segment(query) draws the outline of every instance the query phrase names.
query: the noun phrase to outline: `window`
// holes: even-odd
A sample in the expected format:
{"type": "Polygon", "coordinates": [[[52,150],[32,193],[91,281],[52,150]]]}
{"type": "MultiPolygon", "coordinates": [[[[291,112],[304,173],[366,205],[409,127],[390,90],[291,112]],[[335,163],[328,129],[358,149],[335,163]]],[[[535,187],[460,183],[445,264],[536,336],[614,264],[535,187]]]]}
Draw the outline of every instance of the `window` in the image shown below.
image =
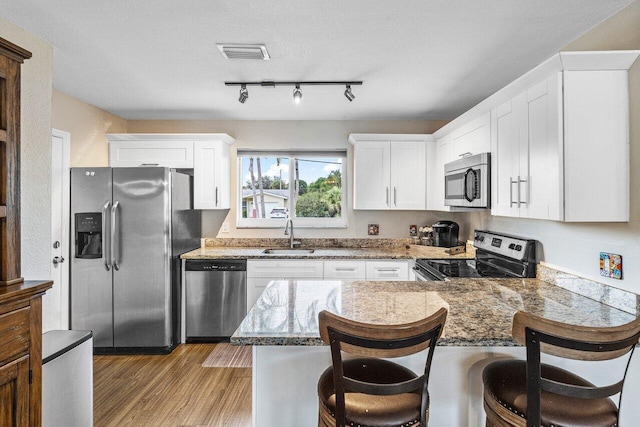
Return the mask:
{"type": "Polygon", "coordinates": [[[239,227],[283,227],[287,218],[293,218],[296,226],[319,227],[346,227],[346,218],[342,210],[346,205],[346,194],[343,181],[346,170],[346,151],[298,152],[263,151],[259,152],[238,151],[239,186],[237,223],[239,227]]]}

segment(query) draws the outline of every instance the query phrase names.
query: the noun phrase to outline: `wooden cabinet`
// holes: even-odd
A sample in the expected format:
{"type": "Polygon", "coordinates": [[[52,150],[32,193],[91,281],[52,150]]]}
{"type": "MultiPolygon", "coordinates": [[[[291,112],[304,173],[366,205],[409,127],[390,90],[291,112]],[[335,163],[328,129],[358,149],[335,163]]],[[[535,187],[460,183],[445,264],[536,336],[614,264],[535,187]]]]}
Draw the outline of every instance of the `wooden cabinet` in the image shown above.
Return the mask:
{"type": "Polygon", "coordinates": [[[350,134],[349,140],[354,146],[354,209],[371,210],[424,210],[426,206],[426,187],[427,141],[433,142],[433,138],[429,135],[350,134]]]}
{"type": "Polygon", "coordinates": [[[108,134],[109,146],[109,164],[113,167],[157,166],[181,169],[193,169],[194,183],[194,209],[230,209],[230,145],[234,142],[233,138],[225,134],[108,134]]]}
{"type": "Polygon", "coordinates": [[[41,417],[42,323],[42,302],[41,297],[53,284],[49,281],[27,281],[21,283],[0,287],[0,402],[0,426],[41,426],[41,417]]]}
{"type": "Polygon", "coordinates": [[[563,221],[628,221],[628,92],[626,70],[566,70],[554,73],[491,111],[492,132],[492,215],[563,221]]]}
{"type": "Polygon", "coordinates": [[[0,38],[0,286],[21,282],[21,232],[20,209],[20,104],[21,64],[31,57],[31,53],[15,45],[4,39],[0,38]]]}

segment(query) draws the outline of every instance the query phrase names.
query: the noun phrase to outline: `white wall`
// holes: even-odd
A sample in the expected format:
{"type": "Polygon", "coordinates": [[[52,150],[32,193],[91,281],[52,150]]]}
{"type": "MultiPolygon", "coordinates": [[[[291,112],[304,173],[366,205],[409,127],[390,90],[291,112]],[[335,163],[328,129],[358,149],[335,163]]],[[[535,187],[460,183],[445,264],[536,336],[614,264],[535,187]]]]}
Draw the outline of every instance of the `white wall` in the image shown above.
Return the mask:
{"type": "MultiPolygon", "coordinates": [[[[52,76],[53,50],[51,45],[0,17],[0,36],[30,51],[34,55],[22,65],[21,96],[21,231],[22,235],[21,252],[21,275],[26,279],[48,280],[51,276],[51,135],[52,76]]],[[[51,322],[59,314],[49,301],[57,290],[54,284],[54,289],[49,291],[43,301],[43,316],[45,331],[51,322]]]]}

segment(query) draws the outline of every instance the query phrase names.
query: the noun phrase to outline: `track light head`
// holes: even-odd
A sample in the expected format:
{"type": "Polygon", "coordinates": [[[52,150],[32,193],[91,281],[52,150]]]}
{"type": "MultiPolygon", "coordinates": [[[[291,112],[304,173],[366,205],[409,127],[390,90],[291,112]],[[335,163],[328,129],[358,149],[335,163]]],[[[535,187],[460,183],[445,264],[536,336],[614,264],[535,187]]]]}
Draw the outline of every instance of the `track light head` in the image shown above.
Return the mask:
{"type": "Polygon", "coordinates": [[[351,85],[347,83],[346,88],[344,94],[347,99],[351,102],[355,99],[355,94],[354,96],[351,90],[351,85]]]}
{"type": "Polygon", "coordinates": [[[295,104],[300,104],[302,99],[302,93],[300,89],[300,84],[297,83],[293,92],[293,99],[295,104]]]}
{"type": "Polygon", "coordinates": [[[248,91],[245,84],[242,84],[240,89],[239,100],[240,103],[244,104],[245,102],[248,98],[248,91]]]}

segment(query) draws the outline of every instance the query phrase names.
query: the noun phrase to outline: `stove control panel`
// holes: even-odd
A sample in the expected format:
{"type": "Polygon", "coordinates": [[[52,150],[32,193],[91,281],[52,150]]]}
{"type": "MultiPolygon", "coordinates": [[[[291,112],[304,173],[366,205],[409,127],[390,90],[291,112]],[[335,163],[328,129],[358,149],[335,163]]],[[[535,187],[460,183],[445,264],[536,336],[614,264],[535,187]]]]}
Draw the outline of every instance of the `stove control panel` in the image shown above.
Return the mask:
{"type": "Polygon", "coordinates": [[[535,241],[514,236],[504,235],[486,231],[476,230],[474,237],[474,246],[479,249],[498,254],[519,260],[524,260],[535,255],[535,241]]]}

